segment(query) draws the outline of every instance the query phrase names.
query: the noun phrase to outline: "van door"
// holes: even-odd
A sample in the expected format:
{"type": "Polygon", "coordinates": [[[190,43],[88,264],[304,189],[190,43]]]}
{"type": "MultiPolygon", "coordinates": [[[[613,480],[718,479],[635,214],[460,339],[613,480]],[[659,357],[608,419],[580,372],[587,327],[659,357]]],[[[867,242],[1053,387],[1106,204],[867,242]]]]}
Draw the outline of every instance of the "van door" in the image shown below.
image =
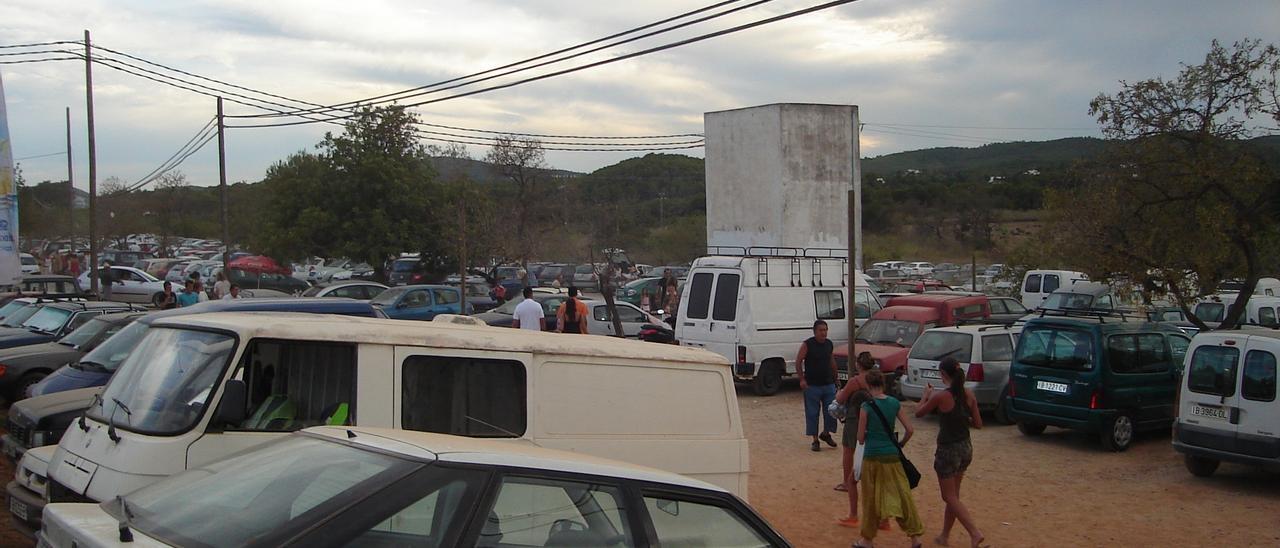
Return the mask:
{"type": "Polygon", "coordinates": [[[680,318],[688,338],[681,340],[682,344],[704,348],[723,356],[732,363],[736,363],[739,338],[736,324],[741,283],[741,273],[737,270],[720,269],[701,271],[694,274],[689,283],[689,290],[685,305],[685,313],[680,318]]]}
{"type": "Polygon", "coordinates": [[[1041,293],[1041,287],[1042,275],[1037,273],[1028,273],[1025,278],[1022,290],[1022,305],[1029,309],[1033,309],[1039,306],[1043,301],[1045,297],[1041,293]]]}
{"type": "Polygon", "coordinates": [[[1127,333],[1107,336],[1108,369],[1110,374],[1101,390],[1106,407],[1134,412],[1133,418],[1138,425],[1148,426],[1172,419],[1178,379],[1164,335],[1159,333],[1127,333]]]}
{"type": "Polygon", "coordinates": [[[1280,427],[1277,423],[1276,389],[1277,377],[1277,355],[1280,351],[1280,347],[1274,339],[1259,337],[1251,337],[1247,347],[1239,382],[1239,397],[1237,401],[1236,430],[1238,452],[1247,455],[1272,459],[1280,458],[1280,427]]]}
{"type": "Polygon", "coordinates": [[[1239,403],[1237,374],[1242,356],[1241,348],[1248,338],[1243,336],[1227,338],[1213,337],[1198,343],[1192,350],[1185,375],[1184,388],[1181,393],[1179,413],[1179,422],[1198,428],[1190,428],[1182,433],[1183,439],[1196,445],[1211,445],[1215,449],[1234,452],[1236,448],[1236,414],[1239,403]]]}

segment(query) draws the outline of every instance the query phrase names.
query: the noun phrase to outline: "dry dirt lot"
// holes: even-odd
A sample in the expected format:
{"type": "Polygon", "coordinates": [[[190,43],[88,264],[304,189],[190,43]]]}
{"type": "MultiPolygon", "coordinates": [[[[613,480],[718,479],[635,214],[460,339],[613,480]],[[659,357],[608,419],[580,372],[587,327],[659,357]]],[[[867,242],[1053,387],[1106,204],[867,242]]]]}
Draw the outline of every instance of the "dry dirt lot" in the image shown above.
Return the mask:
{"type": "MultiPolygon", "coordinates": [[[[995,425],[974,433],[975,460],[966,477],[962,496],[992,546],[1280,546],[1280,475],[1225,463],[1211,479],[1199,479],[1186,472],[1164,433],[1144,435],[1125,453],[1104,453],[1092,437],[1051,429],[1039,438],[1025,438],[1014,427],[995,425]]],[[[820,453],[811,452],[803,432],[803,404],[799,388],[789,384],[776,397],[755,397],[745,386],[739,389],[740,406],[751,448],[750,502],[797,547],[851,545],[856,532],[833,524],[847,509],[845,494],[831,490],[840,478],[840,451],[824,447],[820,453]]],[[[914,495],[926,526],[926,546],[939,531],[943,510],[931,466],[936,420],[915,420],[916,436],[906,448],[907,454],[925,475],[914,495]]],[[[0,521],[0,547],[32,547],[32,543],[11,529],[6,511],[0,521]]],[[[879,535],[876,546],[907,546],[910,542],[895,526],[893,531],[879,535]]],[[[0,457],[0,484],[12,478],[12,468],[0,457]]],[[[952,546],[967,545],[967,537],[957,524],[952,546]]]]}
{"type": "MultiPolygon", "coordinates": [[[[1094,437],[1051,428],[1038,438],[1025,437],[1013,426],[992,425],[973,433],[974,459],[963,484],[962,496],[991,546],[1280,546],[1280,475],[1225,463],[1211,479],[1191,477],[1165,431],[1141,436],[1126,453],[1110,453],[1100,449],[1094,437]]],[[[856,532],[833,523],[847,511],[847,495],[831,490],[840,479],[840,450],[824,447],[821,453],[810,452],[808,438],[803,435],[803,399],[797,386],[789,385],[774,397],[756,397],[745,387],[738,388],[740,408],[751,447],[750,502],[796,546],[849,546],[856,538],[856,532]]],[[[914,493],[926,530],[924,540],[928,547],[941,528],[943,509],[932,467],[936,419],[915,419],[916,436],[906,447],[907,455],[925,476],[914,493]]],[[[894,525],[894,531],[878,536],[876,546],[909,546],[909,539],[894,525]]],[[[950,545],[968,546],[968,537],[957,523],[950,545]]],[[[915,404],[905,404],[910,413],[915,404]]]]}

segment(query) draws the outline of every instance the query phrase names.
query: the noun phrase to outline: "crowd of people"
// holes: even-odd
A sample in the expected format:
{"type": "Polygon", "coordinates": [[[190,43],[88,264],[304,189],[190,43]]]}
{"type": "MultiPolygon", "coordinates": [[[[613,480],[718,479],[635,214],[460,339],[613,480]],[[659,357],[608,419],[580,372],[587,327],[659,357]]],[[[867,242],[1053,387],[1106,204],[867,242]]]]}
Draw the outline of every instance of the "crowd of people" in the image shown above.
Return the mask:
{"type": "MultiPolygon", "coordinates": [[[[870,548],[879,531],[889,530],[893,520],[911,540],[912,548],[921,546],[924,529],[912,492],[920,480],[920,474],[901,450],[915,435],[912,423],[901,403],[885,393],[886,380],[869,353],[862,352],[854,359],[857,369],[840,390],[836,390],[837,369],[826,323],[818,319],[813,328],[814,336],[801,343],[796,362],[805,402],[805,427],[812,451],[821,451],[821,443],[836,448],[837,420],[844,420],[842,439],[842,479],[835,489],[848,493],[848,516],[837,520],[838,525],[858,529],[859,537],[852,546],[870,548]],[[897,424],[902,424],[902,436],[897,433],[897,424]]],[[[937,390],[928,384],[913,415],[918,418],[937,412],[940,426],[936,441],[933,465],[945,510],[941,530],[934,543],[947,547],[955,522],[959,522],[969,535],[971,547],[981,546],[985,538],[959,495],[964,475],[974,456],[969,431],[983,426],[976,398],[965,386],[966,375],[955,358],[947,357],[939,365],[942,387],[937,390]]]]}
{"type": "Polygon", "coordinates": [[[87,254],[75,253],[68,250],[54,251],[36,258],[42,268],[42,272],[48,274],[67,275],[76,277],[88,269],[89,260],[87,254]]]}

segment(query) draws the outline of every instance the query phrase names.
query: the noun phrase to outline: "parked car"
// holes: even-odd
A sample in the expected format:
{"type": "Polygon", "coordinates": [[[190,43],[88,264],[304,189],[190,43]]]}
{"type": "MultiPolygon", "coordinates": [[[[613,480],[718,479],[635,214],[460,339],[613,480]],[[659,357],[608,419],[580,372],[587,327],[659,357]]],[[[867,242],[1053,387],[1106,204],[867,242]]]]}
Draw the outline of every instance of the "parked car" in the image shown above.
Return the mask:
{"type": "Polygon", "coordinates": [[[177,286],[181,286],[185,280],[184,274],[191,261],[179,261],[171,266],[165,275],[161,277],[164,281],[168,281],[177,286]]]}
{"type": "Polygon", "coordinates": [[[110,313],[94,316],[95,312],[88,312],[71,322],[79,326],[72,329],[56,340],[7,348],[0,352],[0,389],[5,390],[7,400],[13,402],[27,397],[29,388],[38,384],[56,370],[69,364],[76,364],[82,357],[125,326],[146,313],[138,311],[110,313]]]}
{"type": "Polygon", "coordinates": [[[1021,286],[1021,303],[1025,308],[1034,309],[1039,308],[1048,296],[1063,287],[1069,287],[1080,281],[1088,282],[1088,276],[1081,272],[1057,270],[1029,270],[1024,274],[1021,286]]]}
{"type": "Polygon", "coordinates": [[[1111,294],[1111,289],[1108,285],[1100,283],[1080,281],[1065,287],[1059,288],[1045,298],[1037,309],[1090,311],[1112,311],[1116,309],[1115,300],[1111,294]]]}
{"type": "MultiPolygon", "coordinates": [[[[440,314],[464,314],[459,288],[442,285],[408,285],[387,289],[369,302],[379,309],[389,318],[407,320],[430,320],[440,314]]],[[[467,313],[471,312],[468,307],[467,313]]]]}
{"type": "MultiPolygon", "coordinates": [[[[480,278],[477,282],[469,278],[468,282],[465,285],[465,295],[468,305],[473,312],[480,313],[491,310],[499,304],[493,295],[490,286],[480,278]]],[[[459,285],[454,277],[453,281],[447,281],[445,285],[456,288],[459,285]]],[[[516,292],[511,295],[520,295],[520,289],[507,289],[516,292]]]]}
{"type": "Polygon", "coordinates": [[[991,315],[986,319],[992,324],[1011,325],[1017,322],[1031,312],[1023,306],[1019,300],[1011,297],[988,297],[991,310],[991,315]]]}
{"type": "Polygon", "coordinates": [[[678,265],[655,266],[645,273],[646,276],[657,277],[661,278],[669,272],[677,279],[682,280],[686,278],[691,270],[691,267],[678,265]]]}
{"type": "Polygon", "coordinates": [[[1024,435],[1037,436],[1050,425],[1098,434],[1103,447],[1113,451],[1123,451],[1130,446],[1137,431],[1169,429],[1173,421],[1180,375],[1190,339],[1174,326],[1100,313],[1086,314],[1070,311],[1050,311],[1027,322],[1020,337],[1011,370],[1009,414],[1024,435]]]}
{"type": "Polygon", "coordinates": [[[559,277],[561,286],[565,287],[573,285],[575,266],[561,263],[554,263],[545,266],[537,275],[537,280],[540,285],[551,285],[559,277]]]}
{"type": "MultiPolygon", "coordinates": [[[[560,305],[568,299],[567,291],[553,293],[538,287],[532,298],[542,306],[547,330],[552,331],[556,328],[557,322],[556,313],[560,305]]],[[[499,306],[484,313],[478,313],[474,317],[490,326],[499,327],[509,327],[513,325],[515,308],[524,299],[521,294],[499,306]]]]}
{"type": "Polygon", "coordinates": [[[1277,401],[1277,358],[1280,354],[1280,334],[1272,329],[1246,327],[1238,330],[1200,333],[1192,340],[1186,373],[1183,377],[1173,437],[1173,448],[1184,455],[1184,462],[1188,472],[1200,477],[1210,477],[1224,461],[1275,470],[1280,463],[1280,436],[1275,427],[1280,421],[1280,405],[1277,401]]]}
{"type": "Polygon", "coordinates": [[[599,277],[596,272],[604,273],[604,265],[583,264],[575,266],[573,273],[573,284],[581,288],[597,288],[599,277]]]}
{"type": "Polygon", "coordinates": [[[972,391],[981,409],[992,410],[997,421],[1003,424],[1013,424],[1008,415],[1008,386],[1010,365],[1021,328],[995,325],[967,325],[928,329],[912,345],[908,358],[906,375],[900,380],[901,394],[908,399],[919,401],[926,385],[934,385],[934,389],[945,389],[939,370],[941,360],[948,357],[956,359],[966,374],[966,387],[972,391]]]}
{"type": "Polygon", "coordinates": [[[420,271],[420,259],[416,258],[400,258],[391,262],[388,274],[388,281],[391,286],[397,286],[420,283],[425,280],[425,274],[420,271]]]}
{"type": "MultiPolygon", "coordinates": [[[[91,387],[24,399],[10,405],[7,416],[6,433],[0,441],[4,455],[15,465],[30,448],[56,444],[66,429],[93,401],[94,396],[101,393],[101,387],[91,387]]],[[[43,484],[47,479],[47,474],[42,470],[39,476],[40,490],[34,492],[36,499],[44,494],[43,484]]],[[[32,479],[29,474],[15,473],[15,480],[32,479]]],[[[13,499],[15,490],[10,486],[9,495],[13,499]]],[[[27,499],[28,495],[17,498],[27,499]]]]}
{"type": "Polygon", "coordinates": [[[109,260],[113,266],[117,266],[134,267],[143,260],[155,257],[151,253],[135,250],[102,249],[97,252],[97,258],[100,266],[109,260]]]}
{"type": "Polygon", "coordinates": [[[77,301],[61,301],[49,303],[38,303],[38,310],[22,323],[20,327],[0,329],[0,349],[17,347],[56,341],[97,316],[108,313],[134,311],[139,311],[143,308],[125,303],[102,301],[89,302],[77,301]]]}
{"type": "Polygon", "coordinates": [[[662,278],[658,277],[645,277],[630,282],[617,289],[615,296],[617,300],[629,303],[640,307],[642,294],[648,292],[651,298],[653,298],[659,295],[659,289],[662,278]]]}
{"type": "MultiPolygon", "coordinates": [[[[311,287],[308,283],[282,273],[268,272],[260,272],[237,268],[232,266],[229,281],[245,290],[265,290],[276,291],[289,295],[300,295],[311,287]]],[[[206,289],[211,289],[211,284],[206,283],[206,289]]]]}
{"type": "Polygon", "coordinates": [[[14,286],[7,286],[0,294],[0,305],[5,304],[18,297],[62,298],[76,298],[88,296],[75,278],[70,276],[46,274],[24,275],[14,286]]]}
{"type": "Polygon", "coordinates": [[[244,453],[171,477],[102,505],[73,503],[50,505],[42,541],[53,548],[114,543],[125,529],[141,544],[151,545],[163,542],[210,546],[642,546],[789,546],[787,541],[741,499],[715,485],[644,467],[526,445],[399,430],[351,427],[314,427],[244,453]],[[304,500],[293,496],[260,496],[264,493],[306,493],[304,500]]]}
{"type": "Polygon", "coordinates": [[[930,279],[920,279],[916,280],[907,280],[881,284],[882,289],[882,293],[921,293],[937,291],[952,291],[953,289],[945,283],[938,280],[930,279]]]}
{"type": "Polygon", "coordinates": [[[922,276],[920,277],[932,276],[934,269],[934,264],[927,262],[909,262],[903,268],[904,272],[911,276],[922,276]]]}
{"type": "Polygon", "coordinates": [[[24,322],[37,312],[45,303],[61,301],[56,299],[52,300],[30,297],[25,297],[12,300],[0,308],[0,333],[7,329],[20,328],[24,322]]]}
{"type": "Polygon", "coordinates": [[[301,297],[342,297],[360,300],[369,300],[374,298],[389,287],[376,282],[358,281],[349,281],[347,282],[335,282],[327,284],[313,286],[302,293],[301,297]]]}
{"type": "MultiPolygon", "coordinates": [[[[122,283],[113,284],[111,298],[115,300],[126,302],[158,305],[163,299],[163,281],[158,279],[142,270],[129,266],[116,266],[112,264],[111,268],[117,280],[122,283]]],[[[79,283],[81,287],[91,287],[90,278],[92,271],[80,274],[79,283]]],[[[101,283],[98,292],[102,293],[101,283]]]]}
{"type": "Polygon", "coordinates": [[[28,253],[20,253],[20,270],[23,275],[29,275],[38,274],[40,271],[40,267],[35,257],[28,253]]]}

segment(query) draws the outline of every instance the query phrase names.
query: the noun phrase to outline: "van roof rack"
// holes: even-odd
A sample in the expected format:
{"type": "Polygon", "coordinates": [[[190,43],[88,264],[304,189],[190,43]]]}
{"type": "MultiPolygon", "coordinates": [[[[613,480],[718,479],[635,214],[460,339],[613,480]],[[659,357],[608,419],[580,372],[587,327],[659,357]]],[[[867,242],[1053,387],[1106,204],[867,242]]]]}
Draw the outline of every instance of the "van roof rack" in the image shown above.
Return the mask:
{"type": "Polygon", "coordinates": [[[841,248],[813,248],[766,246],[717,246],[707,245],[707,254],[714,255],[772,258],[829,258],[848,259],[848,250],[841,248]]]}
{"type": "Polygon", "coordinates": [[[1013,324],[997,324],[985,325],[978,328],[978,332],[983,332],[996,329],[1002,329],[1007,330],[1013,327],[1017,322],[1013,324]]]}
{"type": "Polygon", "coordinates": [[[1123,321],[1127,321],[1131,318],[1136,319],[1146,319],[1145,316],[1140,315],[1133,311],[1128,311],[1117,309],[1078,308],[1056,309],[1050,309],[1040,308],[1038,317],[1054,316],[1088,318],[1098,319],[1101,323],[1105,323],[1106,318],[1119,318],[1123,321]]]}

